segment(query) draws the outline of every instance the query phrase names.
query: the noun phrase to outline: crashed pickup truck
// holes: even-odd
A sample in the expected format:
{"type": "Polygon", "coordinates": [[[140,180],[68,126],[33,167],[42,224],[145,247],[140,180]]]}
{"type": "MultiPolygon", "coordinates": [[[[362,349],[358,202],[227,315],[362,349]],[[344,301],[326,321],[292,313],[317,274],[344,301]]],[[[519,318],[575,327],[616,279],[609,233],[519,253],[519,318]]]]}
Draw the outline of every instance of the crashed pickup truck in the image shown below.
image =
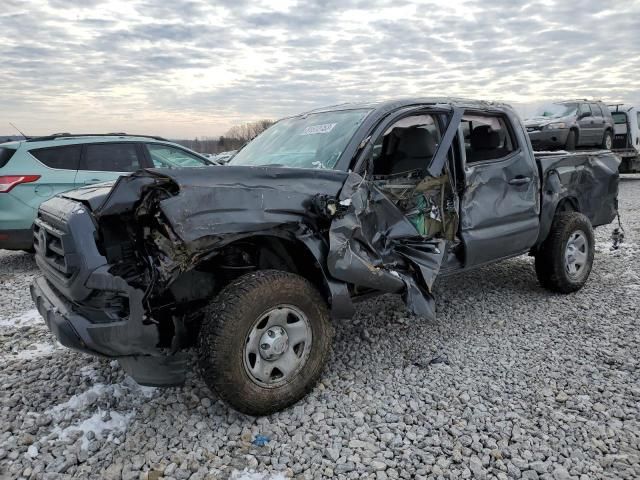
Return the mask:
{"type": "Polygon", "coordinates": [[[618,160],[610,151],[534,155],[526,131],[516,113],[507,105],[454,99],[415,99],[369,104],[333,106],[281,120],[240,150],[226,166],[170,170],[145,169],[119,179],[113,184],[86,187],[62,194],[42,204],[34,228],[35,259],[43,274],[32,283],[31,294],[48,327],[63,345],[86,353],[113,358],[140,384],[161,386],[177,385],[184,381],[191,346],[197,349],[199,371],[208,386],[235,409],[258,416],[286,408],[313,388],[328,357],[333,337],[332,320],[352,317],[356,300],[384,292],[400,294],[411,312],[427,319],[435,317],[432,289],[436,278],[527,253],[535,257],[535,271],[542,287],[565,294],[580,289],[588,279],[594,255],[593,227],[610,223],[617,214],[618,160]]]}

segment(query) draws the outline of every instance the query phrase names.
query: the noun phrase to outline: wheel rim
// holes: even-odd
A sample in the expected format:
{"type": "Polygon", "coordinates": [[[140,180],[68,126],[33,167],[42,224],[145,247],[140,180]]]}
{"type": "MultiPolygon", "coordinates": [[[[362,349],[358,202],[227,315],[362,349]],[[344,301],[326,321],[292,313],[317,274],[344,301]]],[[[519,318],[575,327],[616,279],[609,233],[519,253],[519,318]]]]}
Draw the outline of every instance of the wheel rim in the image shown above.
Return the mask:
{"type": "Polygon", "coordinates": [[[565,269],[570,278],[575,279],[581,277],[586,269],[588,254],[588,241],[584,232],[580,230],[572,233],[567,242],[565,250],[565,269]]]}
{"type": "Polygon", "coordinates": [[[608,135],[608,133],[605,137],[605,145],[606,149],[611,149],[612,145],[612,139],[611,135],[608,135]]]}
{"type": "Polygon", "coordinates": [[[279,305],[270,309],[260,316],[253,325],[246,338],[243,354],[243,359],[245,370],[253,382],[264,387],[275,387],[288,382],[304,367],[309,356],[312,344],[312,330],[307,316],[299,309],[291,305],[279,305]]]}

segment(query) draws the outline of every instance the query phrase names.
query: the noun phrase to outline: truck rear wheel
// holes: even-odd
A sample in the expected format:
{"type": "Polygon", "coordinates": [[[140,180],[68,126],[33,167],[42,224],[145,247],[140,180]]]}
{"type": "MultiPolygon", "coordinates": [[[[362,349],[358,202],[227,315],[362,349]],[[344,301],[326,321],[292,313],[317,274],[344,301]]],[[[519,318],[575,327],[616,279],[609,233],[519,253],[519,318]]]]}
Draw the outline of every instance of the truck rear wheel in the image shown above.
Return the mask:
{"type": "Polygon", "coordinates": [[[588,279],[592,266],[594,255],[594,236],[592,227],[588,218],[581,213],[573,212],[563,212],[556,215],[548,236],[535,256],[535,265],[536,273],[541,285],[550,290],[562,293],[574,292],[582,288],[588,279]]]}
{"type": "Polygon", "coordinates": [[[205,316],[199,338],[199,370],[206,384],[233,408],[250,415],[266,415],[280,410],[296,402],[310,391],[318,380],[331,350],[333,330],[325,300],[309,281],[295,274],[272,270],[264,270],[244,275],[225,287],[205,310],[205,316]]]}

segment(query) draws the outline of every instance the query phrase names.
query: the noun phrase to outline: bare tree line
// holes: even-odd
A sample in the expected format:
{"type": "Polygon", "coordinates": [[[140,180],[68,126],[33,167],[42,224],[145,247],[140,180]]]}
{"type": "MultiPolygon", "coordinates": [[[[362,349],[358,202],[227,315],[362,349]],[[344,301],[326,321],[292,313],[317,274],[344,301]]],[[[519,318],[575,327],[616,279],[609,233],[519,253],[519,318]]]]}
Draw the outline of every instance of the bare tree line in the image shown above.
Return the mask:
{"type": "Polygon", "coordinates": [[[272,120],[266,119],[245,123],[231,127],[225,134],[218,137],[203,136],[192,140],[174,140],[175,142],[200,153],[218,153],[232,150],[236,150],[254,138],[276,122],[272,120]]]}

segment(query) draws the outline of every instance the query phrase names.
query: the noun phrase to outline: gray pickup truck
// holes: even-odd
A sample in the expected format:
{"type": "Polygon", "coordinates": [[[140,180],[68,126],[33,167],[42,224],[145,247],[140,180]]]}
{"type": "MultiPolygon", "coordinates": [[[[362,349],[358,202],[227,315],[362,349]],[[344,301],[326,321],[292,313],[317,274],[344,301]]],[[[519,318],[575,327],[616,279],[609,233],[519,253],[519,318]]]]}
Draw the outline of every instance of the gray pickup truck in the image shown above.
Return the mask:
{"type": "Polygon", "coordinates": [[[87,353],[116,359],[139,384],[173,386],[184,381],[191,346],[197,348],[199,372],[210,388],[236,409],[256,416],[283,409],[305,395],[317,382],[332,346],[332,319],[352,317],[356,300],[384,292],[401,294],[410,312],[427,318],[435,316],[432,287],[436,278],[527,253],[535,257],[535,270],[542,287],[565,294],[580,289],[588,279],[594,255],[593,227],[609,223],[617,216],[618,159],[608,151],[534,155],[525,127],[511,108],[502,104],[438,98],[328,107],[281,120],[240,150],[227,166],[171,170],[146,169],[118,179],[115,184],[92,186],[61,194],[41,205],[34,229],[35,258],[43,274],[32,283],[32,297],[51,331],[63,345],[87,353]]]}

